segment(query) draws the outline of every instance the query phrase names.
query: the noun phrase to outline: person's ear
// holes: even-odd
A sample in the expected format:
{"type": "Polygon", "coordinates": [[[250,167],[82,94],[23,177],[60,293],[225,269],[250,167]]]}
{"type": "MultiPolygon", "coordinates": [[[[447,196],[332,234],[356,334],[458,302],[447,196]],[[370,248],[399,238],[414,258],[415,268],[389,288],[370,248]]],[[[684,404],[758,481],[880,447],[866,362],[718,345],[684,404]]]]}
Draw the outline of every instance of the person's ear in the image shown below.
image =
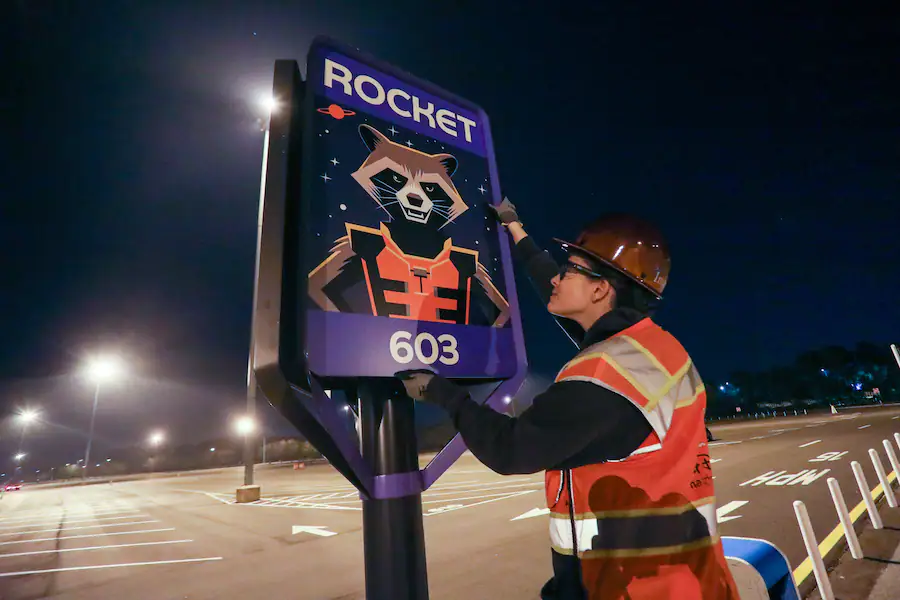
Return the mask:
{"type": "Polygon", "coordinates": [[[597,283],[594,287],[592,298],[592,302],[597,303],[601,302],[613,291],[611,285],[608,280],[602,279],[597,281],[597,283]]]}

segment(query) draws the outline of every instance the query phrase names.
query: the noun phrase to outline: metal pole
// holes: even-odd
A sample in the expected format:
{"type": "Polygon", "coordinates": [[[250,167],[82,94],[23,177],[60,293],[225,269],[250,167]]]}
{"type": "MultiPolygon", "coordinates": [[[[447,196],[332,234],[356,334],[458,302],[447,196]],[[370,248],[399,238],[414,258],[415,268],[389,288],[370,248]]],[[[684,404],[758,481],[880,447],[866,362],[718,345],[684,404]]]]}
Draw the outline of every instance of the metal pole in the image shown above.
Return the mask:
{"type": "Polygon", "coordinates": [[[98,405],[100,386],[99,381],[96,385],[92,411],[89,432],[89,436],[86,448],[84,461],[83,476],[86,480],[88,476],[89,465],[93,434],[94,434],[95,418],[98,405]]]}
{"type": "Polygon", "coordinates": [[[265,434],[263,434],[262,439],[262,464],[266,464],[266,438],[265,434]]]}
{"type": "Polygon", "coordinates": [[[852,461],[851,466],[864,502],[874,529],[882,529],[883,525],[882,521],[872,498],[862,467],[858,461],[852,461]]]}
{"type": "Polygon", "coordinates": [[[846,539],[851,552],[851,556],[855,559],[861,559],[863,556],[859,541],[857,536],[838,482],[835,478],[828,478],[827,483],[841,524],[843,528],[846,539]]]}
{"type": "MultiPolygon", "coordinates": [[[[255,364],[255,341],[254,336],[257,307],[260,251],[267,165],[270,131],[267,123],[264,136],[258,207],[257,234],[253,288],[250,346],[248,361],[247,388],[247,416],[255,419],[257,383],[254,370],[255,364]]],[[[249,435],[245,438],[243,453],[244,465],[244,485],[252,485],[254,478],[255,448],[255,436],[249,435]]]]}
{"type": "Polygon", "coordinates": [[[809,557],[812,563],[812,568],[822,600],[834,600],[834,596],[823,560],[819,550],[817,541],[805,506],[803,502],[798,500],[793,503],[796,515],[806,549],[809,557]]]}
{"type": "Polygon", "coordinates": [[[900,350],[898,350],[898,348],[896,344],[891,344],[891,350],[894,357],[898,365],[899,368],[900,366],[900,350]]]}
{"type": "Polygon", "coordinates": [[[17,454],[22,452],[22,450],[25,434],[27,427],[27,422],[23,422],[18,447],[17,454]]]}
{"type": "Polygon", "coordinates": [[[870,449],[869,452],[870,459],[871,459],[878,478],[883,488],[885,497],[890,508],[897,508],[897,501],[893,493],[893,491],[885,473],[883,466],[877,453],[874,449],[870,449]]]}
{"type": "MultiPolygon", "coordinates": [[[[428,600],[428,593],[421,492],[399,498],[383,499],[364,498],[362,502],[366,596],[367,600],[428,600]]],[[[362,454],[377,475],[419,472],[414,416],[414,402],[393,387],[362,380],[359,386],[359,404],[362,454]]]]}

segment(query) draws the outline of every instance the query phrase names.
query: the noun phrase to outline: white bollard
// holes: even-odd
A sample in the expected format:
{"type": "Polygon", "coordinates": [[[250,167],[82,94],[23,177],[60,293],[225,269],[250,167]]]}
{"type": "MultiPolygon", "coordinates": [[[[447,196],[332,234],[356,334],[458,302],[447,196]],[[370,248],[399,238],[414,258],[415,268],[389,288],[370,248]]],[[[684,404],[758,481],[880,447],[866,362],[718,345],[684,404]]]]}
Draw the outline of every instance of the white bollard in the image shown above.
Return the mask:
{"type": "Polygon", "coordinates": [[[896,476],[900,478],[900,463],[895,452],[894,451],[893,447],[888,440],[883,440],[883,445],[885,449],[889,459],[889,461],[896,476]]]}
{"type": "Polygon", "coordinates": [[[834,477],[828,478],[827,483],[841,524],[853,559],[861,559],[863,555],[858,538],[855,531],[838,482],[834,477]]]}
{"type": "Polygon", "coordinates": [[[858,461],[851,461],[851,467],[853,471],[860,491],[866,506],[872,525],[874,529],[883,529],[883,524],[872,498],[862,467],[858,461]]]}
{"type": "Polygon", "coordinates": [[[880,457],[874,449],[869,449],[869,455],[870,457],[879,480],[883,488],[885,497],[890,508],[897,508],[897,502],[890,484],[885,473],[880,457]]]}
{"type": "Polygon", "coordinates": [[[806,549],[812,563],[812,568],[822,600],[834,600],[834,596],[823,560],[819,550],[817,541],[805,506],[803,502],[798,500],[793,503],[796,515],[806,549]]]}

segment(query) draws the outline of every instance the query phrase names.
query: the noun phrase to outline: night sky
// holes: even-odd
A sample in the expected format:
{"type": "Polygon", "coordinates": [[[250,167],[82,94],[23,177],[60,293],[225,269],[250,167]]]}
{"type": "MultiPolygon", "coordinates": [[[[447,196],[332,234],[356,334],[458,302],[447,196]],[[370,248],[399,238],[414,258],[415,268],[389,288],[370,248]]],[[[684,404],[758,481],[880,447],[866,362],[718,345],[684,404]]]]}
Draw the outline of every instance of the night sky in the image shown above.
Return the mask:
{"type": "MultiPolygon", "coordinates": [[[[674,269],[658,321],[682,340],[704,376],[713,381],[737,369],[760,369],[789,361],[802,350],[830,344],[900,341],[897,231],[900,224],[900,69],[900,20],[885,10],[827,11],[826,7],[775,13],[705,3],[541,2],[364,3],[360,2],[17,2],[5,10],[0,38],[2,131],[0,246],[3,258],[3,343],[0,347],[0,416],[26,404],[42,406],[46,422],[32,433],[46,451],[73,460],[81,455],[93,389],[75,375],[87,354],[110,348],[128,358],[130,378],[103,391],[97,438],[101,448],[132,442],[153,426],[165,426],[173,438],[227,435],[227,421],[241,406],[246,368],[262,140],[258,97],[270,90],[274,59],[304,59],[313,36],[327,33],[482,105],[491,119],[502,188],[518,206],[527,229],[544,246],[552,236],[574,237],[583,223],[608,210],[629,210],[658,222],[670,241],[674,269]]],[[[534,372],[549,377],[574,351],[521,277],[518,285],[534,372]]],[[[18,430],[9,423],[0,429],[0,452],[13,452],[18,430]]],[[[271,413],[271,427],[291,431],[271,413]]]]}

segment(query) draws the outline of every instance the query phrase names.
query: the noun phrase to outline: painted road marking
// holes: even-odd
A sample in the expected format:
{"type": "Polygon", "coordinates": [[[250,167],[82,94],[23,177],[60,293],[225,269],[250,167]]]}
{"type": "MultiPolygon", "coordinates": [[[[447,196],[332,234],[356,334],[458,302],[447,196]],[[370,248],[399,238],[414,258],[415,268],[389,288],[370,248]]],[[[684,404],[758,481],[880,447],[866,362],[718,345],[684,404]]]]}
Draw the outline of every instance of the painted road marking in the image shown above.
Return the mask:
{"type": "Polygon", "coordinates": [[[820,438],[819,440],[815,440],[799,446],[799,448],[804,448],[821,442],[822,441],[820,438]]]}
{"type": "MultiPolygon", "coordinates": [[[[842,524],[838,524],[819,545],[819,551],[823,559],[831,551],[838,542],[844,538],[844,532],[842,524]]],[[[812,571],[812,563],[808,556],[793,572],[794,579],[797,586],[800,586],[805,579],[809,576],[812,571]]],[[[855,523],[866,510],[864,499],[853,508],[850,514],[851,523],[855,523]]],[[[884,491],[880,482],[871,492],[871,497],[876,503],[884,491]]],[[[888,481],[891,485],[897,478],[897,473],[892,471],[888,476],[888,481]]]]}
{"type": "Polygon", "coordinates": [[[892,417],[892,420],[895,420],[900,419],[900,415],[892,417]]]}
{"type": "MultiPolygon", "coordinates": [[[[424,516],[432,516],[465,508],[469,508],[506,499],[531,493],[537,490],[527,490],[525,491],[516,492],[499,497],[481,501],[466,505],[452,505],[453,508],[444,507],[446,509],[439,512],[425,514],[424,516]]],[[[457,499],[461,501],[465,499],[457,499]]]]}
{"type": "Polygon", "coordinates": [[[447,505],[442,507],[432,508],[427,511],[428,514],[434,514],[451,511],[451,510],[455,510],[460,508],[464,508],[464,506],[459,504],[453,504],[447,505]]]}
{"type": "Polygon", "coordinates": [[[860,430],[867,428],[871,426],[872,425],[869,424],[858,427],[859,431],[860,430]]]}
{"type": "Polygon", "coordinates": [[[709,447],[725,445],[729,445],[738,444],[742,442],[740,441],[731,441],[727,442],[717,442],[709,443],[708,445],[709,447]]]}
{"type": "Polygon", "coordinates": [[[550,512],[549,508],[536,508],[528,511],[514,518],[510,519],[510,521],[514,521],[527,519],[545,515],[548,515],[550,512]]]}
{"type": "Polygon", "coordinates": [[[848,451],[841,452],[828,452],[820,455],[815,458],[809,460],[808,462],[815,462],[836,461],[848,453],[848,451]]]}
{"type": "Polygon", "coordinates": [[[717,509],[716,515],[717,517],[717,522],[721,524],[730,520],[741,518],[741,515],[725,516],[749,503],[749,501],[733,501],[717,509]]]}
{"type": "MultiPolygon", "coordinates": [[[[64,521],[64,525],[67,525],[75,523],[94,522],[125,519],[148,516],[143,514],[138,515],[133,515],[108,517],[93,519],[85,519],[70,521],[64,521]]],[[[44,525],[48,525],[56,523],[60,523],[60,518],[51,520],[25,523],[17,525],[0,527],[0,530],[4,530],[15,529],[23,527],[27,527],[44,525]]]]}
{"type": "MultiPolygon", "coordinates": [[[[141,511],[137,509],[128,509],[126,510],[104,511],[99,512],[61,513],[55,517],[60,519],[71,516],[76,517],[108,516],[113,514],[138,513],[141,511]]],[[[0,519],[0,523],[8,523],[26,521],[37,518],[50,519],[54,518],[54,515],[48,513],[48,511],[37,511],[37,514],[32,514],[28,516],[12,517],[0,519]]]]}
{"type": "Polygon", "coordinates": [[[337,535],[337,533],[332,531],[327,530],[325,526],[292,526],[292,535],[295,535],[299,533],[307,533],[322,537],[329,537],[337,535]]]}
{"type": "Polygon", "coordinates": [[[62,572],[114,568],[168,564],[191,563],[214,561],[223,560],[223,557],[210,557],[172,560],[154,561],[100,565],[96,565],[39,570],[0,573],[0,577],[8,577],[30,575],[62,572]]]}
{"type": "MultiPolygon", "coordinates": [[[[159,523],[159,520],[145,520],[132,522],[109,524],[104,524],[88,526],[71,527],[71,528],[63,527],[66,531],[90,529],[95,528],[112,527],[129,525],[142,524],[159,523]]],[[[14,536],[27,534],[56,532],[60,530],[60,526],[55,528],[38,530],[32,530],[4,533],[0,533],[0,537],[5,536],[14,536]]]]}
{"type": "Polygon", "coordinates": [[[742,487],[748,485],[755,487],[764,483],[768,486],[774,486],[795,485],[800,484],[805,485],[809,485],[829,472],[831,469],[825,469],[820,472],[813,470],[803,470],[798,473],[787,473],[787,471],[770,471],[768,472],[739,484],[742,487]]]}
{"type": "Polygon", "coordinates": [[[95,550],[157,545],[188,543],[194,541],[186,538],[185,540],[158,541],[156,542],[146,542],[127,544],[109,545],[82,547],[76,548],[35,551],[14,553],[4,554],[0,554],[0,559],[12,557],[69,552],[75,552],[95,550]]]}
{"type": "Polygon", "coordinates": [[[0,545],[6,545],[31,543],[69,539],[77,539],[110,536],[136,534],[170,531],[174,531],[176,528],[161,528],[157,529],[153,529],[124,532],[118,532],[94,534],[84,534],[72,536],[66,536],[47,538],[11,541],[7,542],[0,542],[0,545]]]}
{"type": "Polygon", "coordinates": [[[723,459],[717,458],[715,459],[710,459],[710,463],[713,464],[714,464],[721,461],[723,459]]]}

